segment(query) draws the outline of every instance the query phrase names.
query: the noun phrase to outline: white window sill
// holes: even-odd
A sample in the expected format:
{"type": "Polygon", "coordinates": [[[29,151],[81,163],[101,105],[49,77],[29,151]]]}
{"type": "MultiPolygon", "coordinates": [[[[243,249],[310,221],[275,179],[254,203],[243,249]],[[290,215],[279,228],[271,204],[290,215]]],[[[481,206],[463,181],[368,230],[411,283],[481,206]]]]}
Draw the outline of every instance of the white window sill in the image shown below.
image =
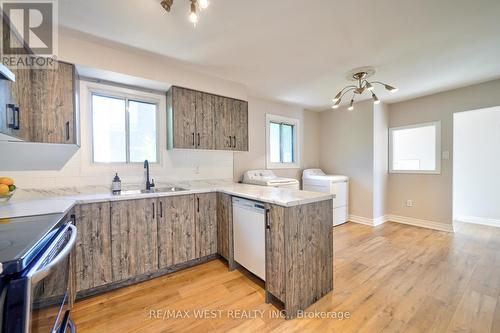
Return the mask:
{"type": "Polygon", "coordinates": [[[300,165],[297,163],[267,163],[266,167],[268,168],[266,169],[300,169],[300,165]]]}

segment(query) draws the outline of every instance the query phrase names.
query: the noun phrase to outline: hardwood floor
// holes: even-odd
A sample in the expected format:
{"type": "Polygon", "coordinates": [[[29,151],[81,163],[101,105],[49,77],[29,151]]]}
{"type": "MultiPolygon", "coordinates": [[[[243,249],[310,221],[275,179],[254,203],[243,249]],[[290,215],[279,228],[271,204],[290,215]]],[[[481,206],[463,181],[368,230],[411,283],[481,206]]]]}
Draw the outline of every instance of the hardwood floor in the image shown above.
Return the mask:
{"type": "Polygon", "coordinates": [[[238,271],[229,272],[222,261],[217,260],[183,271],[77,302],[73,314],[79,333],[90,332],[255,332],[440,332],[500,332],[500,229],[470,225],[460,225],[454,234],[392,223],[387,223],[376,228],[351,223],[334,228],[334,291],[328,294],[308,309],[309,314],[319,311],[341,314],[348,312],[350,318],[338,319],[301,318],[289,321],[272,317],[276,308],[265,303],[265,294],[260,283],[238,271]],[[214,319],[196,319],[196,311],[203,309],[213,310],[214,319]],[[246,314],[256,318],[240,318],[246,314]],[[179,318],[169,319],[175,313],[179,318]],[[253,312],[236,312],[244,309],[253,312]]]}

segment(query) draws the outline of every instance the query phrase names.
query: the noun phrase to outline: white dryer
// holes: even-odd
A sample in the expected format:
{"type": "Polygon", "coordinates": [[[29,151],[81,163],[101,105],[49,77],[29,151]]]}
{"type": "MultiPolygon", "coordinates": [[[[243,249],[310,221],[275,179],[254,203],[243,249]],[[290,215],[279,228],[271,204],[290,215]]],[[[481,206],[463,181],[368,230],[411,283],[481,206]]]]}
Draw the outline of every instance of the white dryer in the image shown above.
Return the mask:
{"type": "Polygon", "coordinates": [[[298,179],[290,178],[279,177],[271,170],[251,170],[245,172],[243,178],[243,183],[256,185],[267,186],[282,188],[287,188],[299,190],[300,186],[298,179]]]}
{"type": "Polygon", "coordinates": [[[333,225],[335,226],[347,222],[348,218],[348,206],[349,184],[349,179],[347,176],[337,175],[327,175],[320,169],[307,169],[303,171],[303,190],[319,192],[330,193],[334,195],[333,202],[333,225]]]}

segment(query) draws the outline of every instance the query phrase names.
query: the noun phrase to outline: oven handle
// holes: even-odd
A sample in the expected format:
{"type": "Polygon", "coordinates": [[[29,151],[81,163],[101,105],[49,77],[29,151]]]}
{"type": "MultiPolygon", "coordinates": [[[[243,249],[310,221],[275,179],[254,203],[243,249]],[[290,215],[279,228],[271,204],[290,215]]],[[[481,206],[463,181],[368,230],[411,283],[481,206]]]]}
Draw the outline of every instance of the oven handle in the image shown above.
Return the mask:
{"type": "MultiPolygon", "coordinates": [[[[52,268],[54,267],[66,257],[67,257],[74,246],[76,242],[77,234],[77,230],[75,226],[71,224],[67,224],[63,231],[60,235],[54,242],[54,247],[62,237],[64,237],[68,229],[71,229],[71,234],[70,238],[68,242],[59,254],[46,266],[39,270],[37,264],[28,274],[32,281],[32,283],[36,283],[46,277],[52,268]]],[[[52,246],[46,251],[47,255],[48,255],[52,249],[52,246]]],[[[44,256],[38,261],[43,263],[44,256]]]]}

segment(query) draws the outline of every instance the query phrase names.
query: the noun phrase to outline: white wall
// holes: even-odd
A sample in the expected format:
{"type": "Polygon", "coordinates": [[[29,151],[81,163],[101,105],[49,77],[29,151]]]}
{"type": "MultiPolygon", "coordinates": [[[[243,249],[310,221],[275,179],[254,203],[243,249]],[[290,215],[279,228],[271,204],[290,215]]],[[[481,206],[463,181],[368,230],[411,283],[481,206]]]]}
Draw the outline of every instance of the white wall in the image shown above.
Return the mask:
{"type": "Polygon", "coordinates": [[[386,104],[381,103],[373,107],[373,132],[374,136],[373,141],[374,158],[373,165],[373,218],[380,218],[387,214],[386,207],[388,173],[388,125],[389,121],[388,114],[388,108],[386,104]]]}
{"type": "Polygon", "coordinates": [[[452,196],[453,168],[453,114],[459,112],[497,106],[500,105],[500,79],[471,86],[431,95],[389,105],[389,127],[395,127],[434,121],[441,121],[441,143],[442,151],[450,151],[449,159],[441,161],[441,175],[417,174],[390,174],[388,184],[388,212],[395,215],[427,220],[445,224],[452,224],[453,219],[452,196]],[[406,207],[404,202],[409,199],[414,201],[413,207],[406,207]]]}
{"type": "Polygon", "coordinates": [[[320,167],[328,174],[339,174],[350,177],[349,210],[351,215],[372,219],[373,215],[374,169],[374,120],[373,103],[369,101],[356,103],[354,111],[350,112],[344,107],[334,110],[330,109],[320,113],[320,140],[321,144],[320,167]]]}
{"type": "Polygon", "coordinates": [[[300,107],[253,97],[249,97],[249,152],[238,152],[234,153],[234,181],[240,181],[245,170],[258,169],[266,169],[266,114],[272,114],[299,119],[301,123],[300,144],[302,150],[300,168],[292,169],[286,169],[272,170],[279,176],[296,178],[300,180],[302,171],[305,168],[317,167],[319,163],[319,113],[312,111],[307,111],[300,107]]]}
{"type": "Polygon", "coordinates": [[[500,226],[500,106],[478,110],[458,113],[454,114],[454,168],[453,193],[454,217],[459,220],[466,218],[479,220],[486,219],[497,220],[500,226]]]}

